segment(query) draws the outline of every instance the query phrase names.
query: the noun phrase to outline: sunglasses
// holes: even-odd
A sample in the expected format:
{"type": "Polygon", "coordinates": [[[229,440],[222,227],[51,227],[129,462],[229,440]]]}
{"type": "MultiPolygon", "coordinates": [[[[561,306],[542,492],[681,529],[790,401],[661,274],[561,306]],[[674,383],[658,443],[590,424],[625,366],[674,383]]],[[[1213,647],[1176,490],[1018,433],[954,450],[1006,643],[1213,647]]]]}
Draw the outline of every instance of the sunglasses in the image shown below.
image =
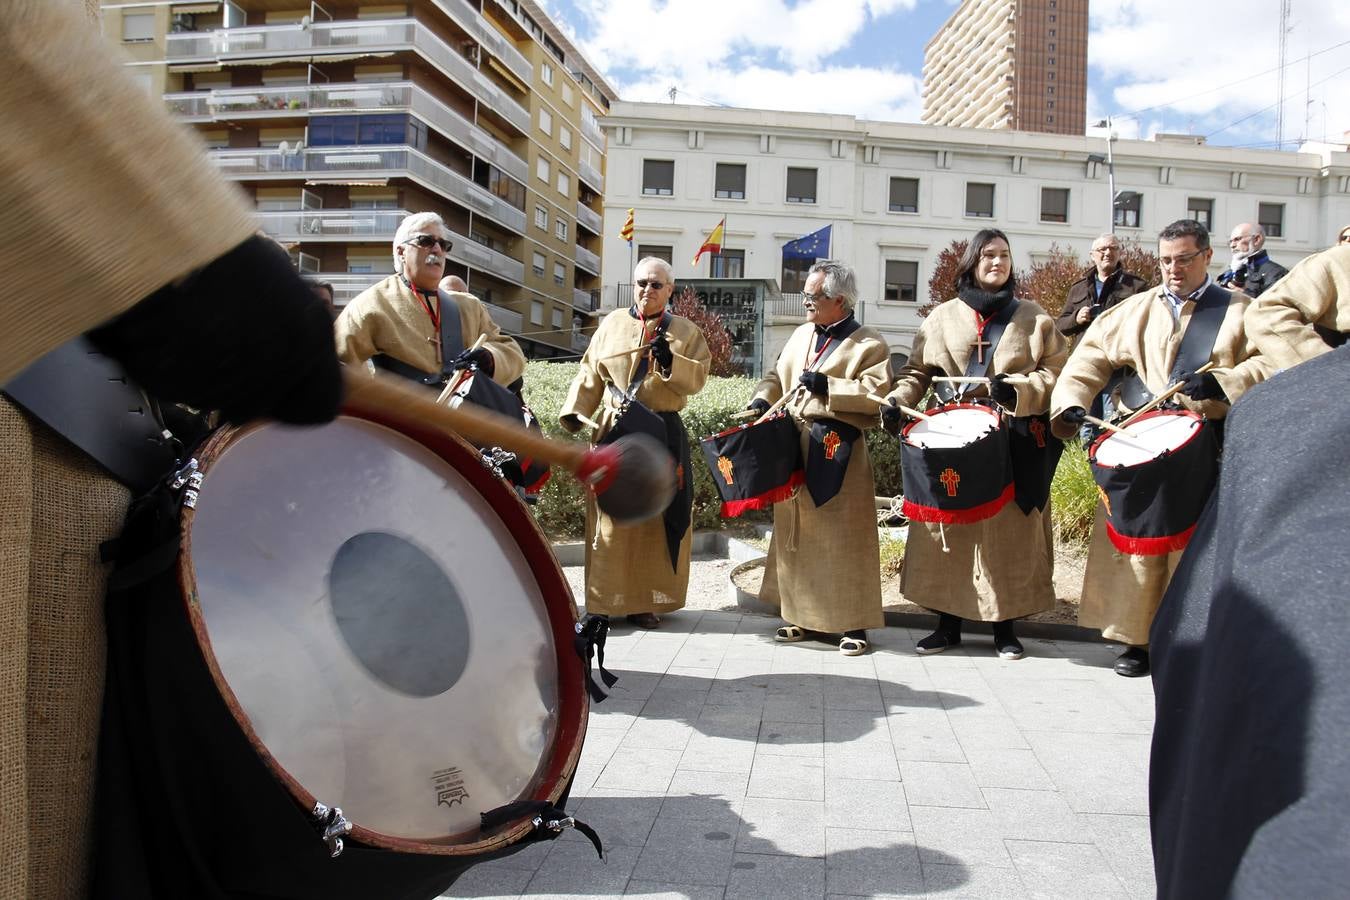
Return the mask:
{"type": "Polygon", "coordinates": [[[434,247],[438,247],[448,254],[451,251],[453,244],[451,240],[437,238],[431,235],[421,234],[405,241],[404,244],[413,244],[423,249],[434,247]]]}
{"type": "Polygon", "coordinates": [[[654,289],[659,289],[665,286],[665,283],[659,280],[653,279],[639,279],[635,282],[640,289],[644,289],[650,286],[654,289]]]}

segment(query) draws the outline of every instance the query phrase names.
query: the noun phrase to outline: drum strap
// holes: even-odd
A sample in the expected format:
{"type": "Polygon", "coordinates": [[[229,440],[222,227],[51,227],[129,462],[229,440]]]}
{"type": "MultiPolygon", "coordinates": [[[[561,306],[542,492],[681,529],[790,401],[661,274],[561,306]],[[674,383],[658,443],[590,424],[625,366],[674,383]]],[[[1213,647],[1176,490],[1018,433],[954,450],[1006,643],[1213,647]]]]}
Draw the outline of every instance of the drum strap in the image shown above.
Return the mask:
{"type": "Polygon", "coordinates": [[[619,679],[604,667],[604,652],[609,626],[607,617],[598,615],[588,615],[575,626],[574,649],[584,662],[586,669],[585,687],[592,700],[597,703],[603,702],[608,696],[595,682],[592,672],[592,659],[596,660],[601,679],[607,688],[611,688],[619,679]]]}
{"type": "MultiPolygon", "coordinates": [[[[985,342],[983,358],[975,352],[971,353],[963,374],[970,378],[984,378],[989,370],[996,348],[1020,301],[1013,298],[986,323],[982,335],[977,335],[977,341],[982,337],[985,342]]],[[[974,389],[975,383],[968,382],[964,384],[948,382],[934,384],[934,391],[943,402],[949,402],[959,395],[974,389]]]]}
{"type": "Polygon", "coordinates": [[[458,357],[465,348],[463,337],[459,306],[456,299],[443,290],[438,290],[439,322],[442,368],[442,378],[448,380],[455,367],[458,357]]]}
{"type": "MultiPolygon", "coordinates": [[[[1227,314],[1231,300],[1232,293],[1212,283],[1197,299],[1166,383],[1174,384],[1210,360],[1218,333],[1227,314]]],[[[1136,409],[1150,402],[1154,396],[1136,372],[1130,369],[1120,383],[1121,399],[1128,408],[1136,409]]]]}
{"type": "Polygon", "coordinates": [[[535,829],[534,835],[536,839],[554,839],[570,826],[588,838],[597,852],[599,858],[603,860],[603,847],[598,834],[593,828],[545,801],[516,801],[493,810],[480,814],[481,829],[488,831],[529,816],[535,829]]]}
{"type": "MultiPolygon", "coordinates": [[[[634,399],[649,370],[649,355],[642,352],[638,357],[625,397],[629,399],[634,399]]],[[[667,310],[662,313],[661,319],[652,333],[652,340],[667,333],[673,318],[672,313],[667,310]]]]}

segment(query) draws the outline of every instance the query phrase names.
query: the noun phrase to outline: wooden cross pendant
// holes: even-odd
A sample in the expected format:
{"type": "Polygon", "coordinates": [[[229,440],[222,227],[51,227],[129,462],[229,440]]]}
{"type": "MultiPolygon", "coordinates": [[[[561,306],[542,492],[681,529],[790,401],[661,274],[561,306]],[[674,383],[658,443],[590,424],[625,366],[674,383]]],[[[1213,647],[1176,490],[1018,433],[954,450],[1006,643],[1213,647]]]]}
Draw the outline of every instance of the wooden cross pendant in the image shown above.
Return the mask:
{"type": "Polygon", "coordinates": [[[984,353],[985,349],[991,346],[990,342],[984,338],[983,331],[977,332],[977,337],[971,348],[977,353],[977,362],[982,364],[985,362],[984,353]]]}

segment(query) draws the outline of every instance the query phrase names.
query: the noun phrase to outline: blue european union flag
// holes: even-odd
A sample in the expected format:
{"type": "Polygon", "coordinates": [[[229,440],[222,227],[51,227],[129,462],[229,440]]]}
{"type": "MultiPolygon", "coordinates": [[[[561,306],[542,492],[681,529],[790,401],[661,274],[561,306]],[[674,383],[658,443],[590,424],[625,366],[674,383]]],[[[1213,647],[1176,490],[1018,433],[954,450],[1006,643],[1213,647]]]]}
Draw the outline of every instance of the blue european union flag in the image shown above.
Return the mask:
{"type": "Polygon", "coordinates": [[[783,246],[782,255],[784,259],[818,259],[827,257],[829,253],[832,226],[828,225],[819,230],[787,243],[783,246]]]}

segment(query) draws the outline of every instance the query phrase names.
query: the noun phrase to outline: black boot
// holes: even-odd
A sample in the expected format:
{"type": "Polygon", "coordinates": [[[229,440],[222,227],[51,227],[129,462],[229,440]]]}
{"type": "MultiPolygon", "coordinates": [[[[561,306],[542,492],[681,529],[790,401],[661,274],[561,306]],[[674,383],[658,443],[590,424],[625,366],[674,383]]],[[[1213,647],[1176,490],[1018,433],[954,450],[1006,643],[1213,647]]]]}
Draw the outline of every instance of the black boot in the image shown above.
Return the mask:
{"type": "Polygon", "coordinates": [[[1014,632],[1014,619],[992,623],[995,649],[1000,659],[1015,660],[1023,658],[1024,654],[1024,649],[1014,632]]]}
{"type": "Polygon", "coordinates": [[[1150,670],[1149,657],[1149,650],[1145,647],[1130,646],[1120,655],[1114,665],[1114,671],[1118,674],[1125,677],[1140,677],[1148,674],[1150,670]]]}
{"type": "Polygon", "coordinates": [[[919,654],[935,654],[961,645],[961,628],[962,620],[957,616],[945,613],[939,613],[939,621],[937,630],[933,633],[919,641],[916,648],[919,654]]]}

